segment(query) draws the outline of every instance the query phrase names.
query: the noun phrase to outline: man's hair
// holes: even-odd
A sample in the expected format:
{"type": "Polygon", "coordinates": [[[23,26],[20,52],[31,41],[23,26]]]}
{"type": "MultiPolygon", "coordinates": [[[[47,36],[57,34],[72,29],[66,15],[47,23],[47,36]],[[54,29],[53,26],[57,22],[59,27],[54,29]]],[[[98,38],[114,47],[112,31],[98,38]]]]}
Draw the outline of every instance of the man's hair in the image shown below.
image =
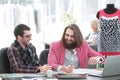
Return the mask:
{"type": "Polygon", "coordinates": [[[30,30],[30,29],[27,25],[23,24],[20,24],[16,26],[14,30],[14,34],[16,38],[16,40],[18,35],[23,36],[24,32],[24,30],[30,30]]]}
{"type": "Polygon", "coordinates": [[[83,41],[83,37],[81,32],[79,28],[76,24],[71,24],[69,25],[65,28],[63,33],[62,38],[61,40],[65,48],[65,37],[66,31],[68,28],[72,30],[73,30],[74,34],[74,38],[76,47],[80,47],[81,46],[83,41]]]}

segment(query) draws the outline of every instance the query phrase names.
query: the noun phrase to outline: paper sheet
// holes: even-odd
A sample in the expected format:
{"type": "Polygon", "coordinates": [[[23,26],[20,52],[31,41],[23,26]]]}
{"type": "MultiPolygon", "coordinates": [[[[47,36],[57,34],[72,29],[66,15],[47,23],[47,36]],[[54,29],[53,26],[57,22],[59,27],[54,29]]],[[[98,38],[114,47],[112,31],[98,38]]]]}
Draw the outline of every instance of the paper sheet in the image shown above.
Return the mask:
{"type": "Polygon", "coordinates": [[[44,79],[36,78],[22,78],[22,80],[42,80],[44,79]]]}
{"type": "Polygon", "coordinates": [[[1,74],[0,76],[4,78],[9,78],[20,77],[29,78],[27,77],[31,78],[38,77],[42,77],[46,75],[42,74],[44,75],[40,74],[31,74],[33,73],[29,74],[25,74],[23,73],[21,74],[17,73],[14,73],[10,74],[1,74]]]}
{"type": "Polygon", "coordinates": [[[2,80],[1,76],[0,79],[1,80],[2,80]]]}
{"type": "Polygon", "coordinates": [[[99,72],[99,74],[103,72],[102,71],[95,69],[74,69],[73,74],[92,74],[90,73],[94,74],[98,74],[99,72]]]}

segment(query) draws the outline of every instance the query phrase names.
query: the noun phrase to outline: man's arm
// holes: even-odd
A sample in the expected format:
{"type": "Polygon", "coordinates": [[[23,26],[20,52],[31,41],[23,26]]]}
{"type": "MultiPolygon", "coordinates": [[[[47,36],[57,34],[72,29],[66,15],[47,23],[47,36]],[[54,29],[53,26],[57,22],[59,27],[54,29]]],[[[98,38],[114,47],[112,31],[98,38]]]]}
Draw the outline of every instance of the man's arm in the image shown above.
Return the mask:
{"type": "MultiPolygon", "coordinates": [[[[60,47],[59,43],[54,42],[56,43],[53,42],[50,47],[50,50],[48,56],[48,64],[52,66],[53,70],[57,70],[58,66],[62,65],[61,64],[60,61],[60,57],[58,52],[60,51],[57,49],[60,49],[56,47],[60,47]]],[[[62,62],[62,61],[61,60],[61,62],[62,62]]]]}

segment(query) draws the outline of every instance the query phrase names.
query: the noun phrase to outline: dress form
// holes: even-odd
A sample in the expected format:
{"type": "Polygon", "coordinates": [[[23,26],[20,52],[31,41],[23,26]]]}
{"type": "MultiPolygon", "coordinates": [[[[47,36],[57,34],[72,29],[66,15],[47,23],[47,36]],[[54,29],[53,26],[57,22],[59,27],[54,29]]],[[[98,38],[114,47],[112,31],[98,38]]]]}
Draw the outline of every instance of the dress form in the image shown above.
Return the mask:
{"type": "Polygon", "coordinates": [[[119,44],[120,40],[120,35],[119,37],[120,33],[120,25],[119,27],[120,23],[120,10],[116,8],[115,8],[114,4],[107,4],[105,9],[100,9],[102,10],[98,11],[97,15],[96,15],[99,20],[100,24],[100,32],[98,38],[99,36],[98,41],[98,45],[99,43],[98,48],[100,50],[98,50],[101,54],[106,55],[120,55],[120,42],[119,44]]]}
{"type": "MultiPolygon", "coordinates": [[[[107,4],[106,9],[105,7],[104,12],[108,14],[112,14],[116,12],[116,11],[119,9],[115,8],[114,4],[107,4]]],[[[96,17],[99,19],[99,12],[98,10],[96,17]]]]}

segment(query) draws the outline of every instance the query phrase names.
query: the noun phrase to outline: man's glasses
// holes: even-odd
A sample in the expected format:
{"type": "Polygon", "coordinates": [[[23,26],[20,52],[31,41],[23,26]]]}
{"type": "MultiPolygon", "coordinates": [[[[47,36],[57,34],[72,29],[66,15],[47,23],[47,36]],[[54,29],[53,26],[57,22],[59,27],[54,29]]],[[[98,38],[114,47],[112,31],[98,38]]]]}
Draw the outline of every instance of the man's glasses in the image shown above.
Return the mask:
{"type": "Polygon", "coordinates": [[[30,35],[23,35],[23,37],[30,38],[31,38],[32,34],[28,34],[30,35]]]}

